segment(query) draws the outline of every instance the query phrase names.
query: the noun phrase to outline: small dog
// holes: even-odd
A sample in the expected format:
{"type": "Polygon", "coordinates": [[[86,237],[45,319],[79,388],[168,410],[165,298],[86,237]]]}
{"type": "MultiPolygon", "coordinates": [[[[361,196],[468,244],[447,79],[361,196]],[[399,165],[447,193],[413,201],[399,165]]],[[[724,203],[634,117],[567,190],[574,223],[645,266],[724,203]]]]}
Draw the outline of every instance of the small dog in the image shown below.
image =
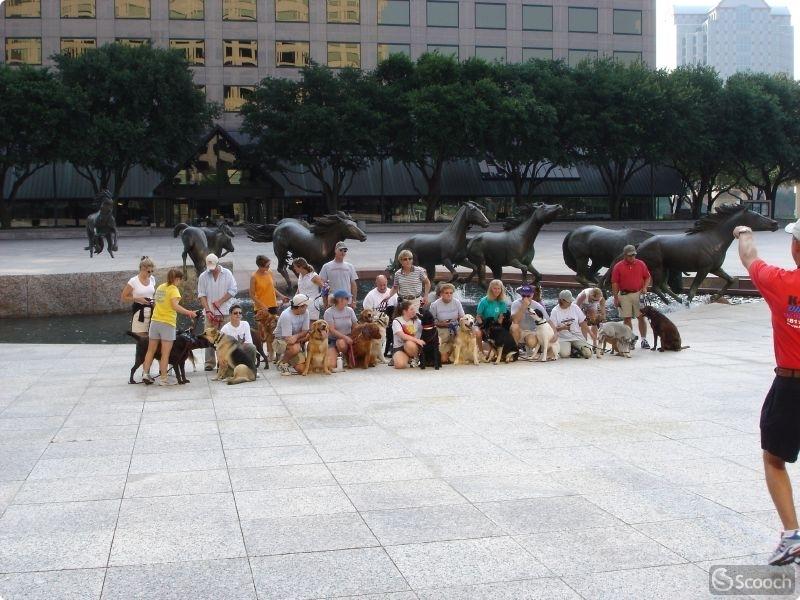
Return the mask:
{"type": "Polygon", "coordinates": [[[427,309],[421,312],[421,322],[422,326],[421,337],[425,344],[421,349],[419,364],[420,369],[424,369],[428,366],[432,366],[435,370],[439,370],[441,366],[441,356],[439,344],[439,336],[434,317],[427,309]]]}
{"type": "Polygon", "coordinates": [[[480,362],[478,345],[473,331],[475,320],[472,315],[465,315],[459,319],[458,328],[454,340],[453,365],[473,363],[477,366],[480,362]]]}
{"type": "Polygon", "coordinates": [[[497,364],[501,362],[511,362],[517,360],[519,352],[517,344],[509,330],[511,323],[511,318],[510,311],[500,315],[497,320],[490,318],[486,320],[483,329],[485,333],[484,338],[490,346],[488,361],[497,364]]]}
{"type": "Polygon", "coordinates": [[[535,332],[536,340],[535,346],[531,349],[533,358],[545,362],[548,360],[558,360],[559,356],[558,352],[559,348],[558,342],[550,343],[554,335],[554,331],[548,320],[544,318],[542,311],[538,309],[534,309],[536,328],[535,332]]]}
{"type": "Polygon", "coordinates": [[[263,361],[265,370],[269,370],[269,360],[267,354],[265,354],[263,349],[264,343],[264,338],[260,334],[259,330],[251,326],[250,328],[252,340],[257,352],[257,362],[256,367],[258,367],[260,362],[263,361]]]}
{"type": "Polygon", "coordinates": [[[359,323],[374,323],[376,315],[376,311],[372,309],[368,308],[364,308],[360,313],[358,317],[359,323]]]}
{"type": "Polygon", "coordinates": [[[661,338],[661,347],[658,351],[679,351],[683,349],[689,348],[689,346],[682,346],[679,332],[675,324],[667,317],[652,306],[642,306],[641,313],[649,320],[654,336],[654,340],[652,350],[656,350],[659,337],[661,338]]]}
{"type": "Polygon", "coordinates": [[[390,324],[390,316],[384,312],[380,311],[374,316],[374,323],[379,326],[380,332],[380,338],[377,340],[373,340],[372,353],[373,351],[374,362],[379,363],[386,363],[384,356],[384,352],[387,335],[387,330],[390,324]]]}
{"type": "Polygon", "coordinates": [[[598,334],[597,345],[595,349],[595,356],[600,359],[605,352],[606,343],[611,346],[612,354],[615,352],[619,355],[627,358],[631,358],[630,352],[635,346],[638,336],[634,335],[630,327],[620,322],[605,322],[599,327],[598,334]]]}
{"type": "Polygon", "coordinates": [[[215,380],[222,380],[227,368],[232,368],[232,376],[226,379],[229,385],[256,381],[256,367],[250,356],[242,347],[241,343],[233,337],[222,333],[213,326],[208,326],[202,336],[212,343],[216,350],[218,359],[218,374],[215,380]]]}
{"type": "Polygon", "coordinates": [[[267,343],[267,354],[269,358],[274,360],[276,358],[273,346],[274,340],[274,331],[277,324],[278,316],[274,314],[270,313],[268,309],[262,308],[255,313],[255,319],[257,323],[258,335],[262,343],[256,343],[256,336],[252,337],[260,353],[263,353],[263,343],[267,343]]]}
{"type": "MultiPolygon", "coordinates": [[[[188,359],[194,365],[194,359],[193,350],[212,346],[204,337],[195,335],[191,329],[177,332],[175,341],[170,351],[169,362],[179,384],[185,384],[190,383],[185,374],[185,363],[188,359]]],[[[149,337],[141,337],[127,330],[126,334],[136,340],[136,346],[135,363],[130,372],[129,384],[135,384],[134,375],[137,369],[143,364],[149,343],[149,337]]],[[[155,354],[155,360],[160,359],[160,343],[155,354]]]]}
{"type": "Polygon", "coordinates": [[[354,367],[359,365],[363,368],[374,367],[376,363],[373,350],[375,340],[380,341],[381,337],[380,326],[371,322],[363,322],[353,326],[350,338],[353,339],[352,354],[355,364],[350,365],[354,367]]]}
{"type": "Polygon", "coordinates": [[[305,376],[312,370],[317,371],[322,370],[327,376],[332,373],[328,365],[327,359],[328,341],[328,323],[321,319],[313,322],[310,327],[309,340],[307,346],[307,357],[304,369],[302,374],[305,376]]]}

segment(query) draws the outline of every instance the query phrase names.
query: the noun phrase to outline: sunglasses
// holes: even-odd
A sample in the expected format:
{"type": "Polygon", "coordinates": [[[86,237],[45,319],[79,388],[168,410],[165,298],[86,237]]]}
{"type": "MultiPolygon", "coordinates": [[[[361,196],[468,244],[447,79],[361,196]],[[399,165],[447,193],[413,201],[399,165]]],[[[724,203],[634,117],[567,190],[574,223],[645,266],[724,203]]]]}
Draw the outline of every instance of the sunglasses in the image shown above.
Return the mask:
{"type": "Polygon", "coordinates": [[[339,251],[345,253],[349,250],[346,248],[340,248],[339,251]]]}
{"type": "Polygon", "coordinates": [[[152,273],[155,271],[152,269],[147,269],[146,272],[148,273],[152,273]]]}
{"type": "Polygon", "coordinates": [[[232,312],[231,315],[237,315],[241,316],[243,313],[239,311],[234,311],[236,312],[232,312]]]}
{"type": "Polygon", "coordinates": [[[403,261],[411,261],[412,259],[408,257],[406,257],[399,260],[403,261]]]}

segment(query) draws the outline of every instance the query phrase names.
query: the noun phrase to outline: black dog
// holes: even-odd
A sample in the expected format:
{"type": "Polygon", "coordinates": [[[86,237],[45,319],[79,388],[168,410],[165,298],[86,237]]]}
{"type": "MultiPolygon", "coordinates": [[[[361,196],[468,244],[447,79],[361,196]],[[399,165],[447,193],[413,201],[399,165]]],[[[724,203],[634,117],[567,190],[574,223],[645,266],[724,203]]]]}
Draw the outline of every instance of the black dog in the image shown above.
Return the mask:
{"type": "Polygon", "coordinates": [[[498,363],[502,362],[509,362],[517,360],[519,352],[517,343],[510,332],[511,318],[510,312],[507,312],[499,316],[497,320],[491,318],[487,318],[483,328],[485,335],[485,339],[491,347],[488,361],[498,363]]]}
{"type": "Polygon", "coordinates": [[[421,350],[421,354],[419,364],[420,368],[424,369],[428,366],[433,366],[436,371],[441,368],[441,357],[439,345],[439,337],[438,332],[433,315],[428,310],[421,312],[422,331],[421,338],[425,343],[421,350]]]}
{"type": "MultiPolygon", "coordinates": [[[[195,335],[191,329],[177,332],[175,341],[170,351],[169,362],[171,366],[179,384],[185,384],[191,382],[186,378],[185,369],[185,362],[190,359],[194,362],[192,351],[196,349],[210,347],[211,345],[204,337],[195,335]]],[[[134,377],[135,372],[143,363],[146,355],[149,342],[149,337],[141,337],[127,330],[126,334],[136,340],[136,352],[135,363],[130,372],[129,384],[136,384],[134,377]]],[[[155,355],[156,362],[160,357],[160,343],[155,355]]]]}

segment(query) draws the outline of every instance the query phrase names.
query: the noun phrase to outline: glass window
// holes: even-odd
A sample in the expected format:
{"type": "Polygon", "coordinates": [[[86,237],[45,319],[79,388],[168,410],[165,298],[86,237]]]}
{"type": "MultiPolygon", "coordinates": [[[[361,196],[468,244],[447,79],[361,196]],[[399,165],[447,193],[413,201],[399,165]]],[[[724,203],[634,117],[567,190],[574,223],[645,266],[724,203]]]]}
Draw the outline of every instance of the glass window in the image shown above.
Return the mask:
{"type": "Polygon", "coordinates": [[[252,94],[254,90],[254,86],[246,86],[226,85],[224,88],[224,112],[239,112],[245,102],[252,94]]]}
{"type": "Polygon", "coordinates": [[[347,23],[358,24],[360,20],[360,13],[359,0],[327,0],[327,23],[347,23]]]}
{"type": "Polygon", "coordinates": [[[41,4],[40,0],[5,0],[4,6],[5,8],[5,18],[41,18],[41,4]]]}
{"type": "Polygon", "coordinates": [[[42,44],[40,38],[6,38],[5,45],[5,62],[8,64],[18,64],[41,65],[42,61],[42,44]]]}
{"type": "Polygon", "coordinates": [[[115,42],[123,46],[132,47],[136,47],[148,44],[152,41],[148,38],[116,38],[115,42]]]}
{"type": "Polygon", "coordinates": [[[614,59],[626,64],[630,64],[642,61],[642,53],[635,51],[614,51],[613,55],[614,59]]]}
{"type": "Polygon", "coordinates": [[[204,20],[204,0],[169,0],[169,18],[173,20],[204,20]]]}
{"type": "Polygon", "coordinates": [[[95,0],[61,0],[61,18],[95,18],[95,0]]]}
{"type": "Polygon", "coordinates": [[[78,57],[88,50],[96,48],[96,39],[92,38],[61,38],[61,53],[74,57],[78,57]]]}
{"type": "Polygon", "coordinates": [[[327,47],[328,59],[328,66],[332,68],[338,68],[351,67],[360,68],[360,43],[328,43],[327,47]]]}
{"type": "Polygon", "coordinates": [[[202,66],[205,64],[204,51],[204,40],[200,39],[170,39],[169,43],[170,48],[180,50],[184,55],[187,61],[191,65],[202,66]]]}
{"type": "Polygon", "coordinates": [[[377,45],[377,58],[379,63],[384,60],[389,56],[393,54],[403,54],[410,57],[410,45],[406,44],[395,44],[383,43],[377,45]]]}
{"type": "Polygon", "coordinates": [[[489,62],[506,62],[506,47],[496,47],[476,46],[475,51],[475,56],[489,62]]]}
{"type": "Polygon", "coordinates": [[[310,63],[310,47],[309,42],[301,42],[286,41],[282,42],[276,42],[276,67],[294,67],[298,68],[306,66],[310,63]]]}
{"type": "Polygon", "coordinates": [[[257,15],[256,0],[223,0],[223,20],[238,21],[257,21],[257,15]]]}
{"type": "Polygon", "coordinates": [[[522,48],[522,55],[523,61],[527,61],[536,59],[549,60],[553,59],[553,48],[522,48]]]}
{"type": "Polygon", "coordinates": [[[642,11],[636,10],[627,10],[615,9],[613,14],[614,24],[614,34],[642,35],[642,11]]]}
{"type": "Polygon", "coordinates": [[[275,20],[279,22],[309,22],[309,9],[308,0],[276,0],[276,13],[275,20]]]}
{"type": "Polygon", "coordinates": [[[377,21],[378,25],[410,25],[410,4],[409,0],[378,0],[377,9],[377,21]]]}
{"type": "Polygon", "coordinates": [[[451,2],[428,0],[427,5],[427,25],[433,27],[459,27],[459,7],[458,2],[451,2]]]}
{"type": "Polygon", "coordinates": [[[522,9],[523,23],[523,30],[553,31],[553,6],[523,5],[522,9]]]}
{"type": "Polygon", "coordinates": [[[451,56],[459,59],[459,47],[456,45],[439,45],[429,44],[427,47],[427,51],[431,53],[437,53],[443,56],[451,56]]]}
{"type": "Polygon", "coordinates": [[[596,33],[598,30],[598,13],[596,8],[583,8],[569,7],[568,15],[569,29],[570,32],[592,32],[596,33]]]}
{"type": "Polygon", "coordinates": [[[223,66],[257,66],[257,41],[253,40],[223,40],[224,51],[223,66]]]}
{"type": "Polygon", "coordinates": [[[503,4],[497,4],[475,3],[475,28],[500,29],[506,29],[506,6],[503,4]]]}
{"type": "Polygon", "coordinates": [[[592,60],[597,59],[598,55],[598,50],[574,50],[570,49],[568,52],[568,64],[572,67],[577,65],[581,62],[585,60],[592,60]]]}
{"type": "Polygon", "coordinates": [[[136,19],[150,19],[150,0],[115,0],[115,14],[116,18],[125,19],[125,18],[136,19]]]}

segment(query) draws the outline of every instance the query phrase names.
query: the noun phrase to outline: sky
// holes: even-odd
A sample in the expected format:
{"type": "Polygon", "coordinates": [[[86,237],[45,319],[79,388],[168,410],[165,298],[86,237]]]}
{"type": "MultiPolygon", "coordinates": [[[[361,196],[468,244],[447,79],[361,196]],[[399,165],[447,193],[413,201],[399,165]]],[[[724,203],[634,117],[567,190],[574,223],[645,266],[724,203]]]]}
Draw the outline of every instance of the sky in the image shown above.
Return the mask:
{"type": "MultiPolygon", "coordinates": [[[[673,17],[673,9],[674,5],[683,6],[715,6],[719,0],[656,0],[657,24],[657,67],[674,68],[676,65],[676,34],[673,17]]],[[[794,55],[795,79],[800,79],[800,0],[766,0],[768,5],[777,6],[785,6],[789,8],[795,35],[794,48],[794,55]]]]}

